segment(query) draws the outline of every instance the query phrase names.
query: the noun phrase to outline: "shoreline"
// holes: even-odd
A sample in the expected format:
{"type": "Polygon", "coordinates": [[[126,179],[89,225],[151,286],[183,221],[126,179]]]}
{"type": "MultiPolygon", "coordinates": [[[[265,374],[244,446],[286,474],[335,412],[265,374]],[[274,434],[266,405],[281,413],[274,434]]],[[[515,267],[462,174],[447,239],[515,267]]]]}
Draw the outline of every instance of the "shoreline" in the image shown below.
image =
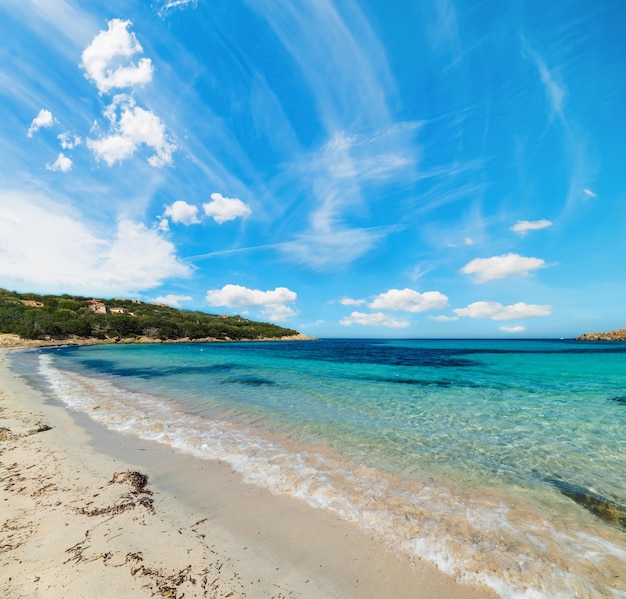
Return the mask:
{"type": "Polygon", "coordinates": [[[0,533],[0,592],[10,597],[98,597],[102,596],[165,597],[329,598],[336,597],[375,598],[484,599],[497,596],[489,589],[459,584],[433,566],[396,555],[336,516],[245,483],[225,465],[184,456],[164,446],[116,434],[80,415],[52,403],[8,368],[7,350],[0,350],[0,443],[3,514],[0,533]],[[139,474],[148,476],[143,486],[139,474]]]}
{"type": "Polygon", "coordinates": [[[166,339],[159,339],[147,337],[106,338],[102,339],[94,337],[72,337],[65,339],[24,339],[15,334],[0,333],[0,350],[26,349],[102,345],[162,344],[205,343],[233,343],[281,341],[316,341],[317,337],[309,337],[301,333],[282,337],[267,337],[252,339],[219,339],[210,337],[195,339],[188,338],[166,339]]]}

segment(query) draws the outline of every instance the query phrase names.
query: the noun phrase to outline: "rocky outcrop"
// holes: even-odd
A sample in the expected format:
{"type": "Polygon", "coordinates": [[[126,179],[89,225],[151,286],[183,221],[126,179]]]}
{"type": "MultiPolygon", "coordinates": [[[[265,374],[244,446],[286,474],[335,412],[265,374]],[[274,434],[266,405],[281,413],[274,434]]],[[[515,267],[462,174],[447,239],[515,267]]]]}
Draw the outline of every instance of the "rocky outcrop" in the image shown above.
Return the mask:
{"type": "Polygon", "coordinates": [[[614,331],[599,333],[586,333],[580,336],[575,338],[575,340],[580,341],[626,341],[626,329],[619,329],[614,331]]]}

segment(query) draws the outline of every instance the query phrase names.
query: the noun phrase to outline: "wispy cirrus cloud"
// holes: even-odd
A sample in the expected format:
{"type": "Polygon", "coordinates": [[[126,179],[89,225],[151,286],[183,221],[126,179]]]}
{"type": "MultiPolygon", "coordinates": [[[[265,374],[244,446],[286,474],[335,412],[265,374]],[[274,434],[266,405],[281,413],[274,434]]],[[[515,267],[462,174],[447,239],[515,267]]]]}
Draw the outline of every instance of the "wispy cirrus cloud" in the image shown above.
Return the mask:
{"type": "Polygon", "coordinates": [[[307,4],[286,4],[277,0],[271,0],[260,3],[249,0],[246,5],[267,23],[298,66],[316,99],[316,106],[321,119],[329,132],[352,128],[359,123],[369,128],[389,121],[389,112],[383,90],[392,90],[394,86],[383,48],[356,2],[349,2],[345,8],[330,0],[323,0],[307,4]]]}
{"type": "Polygon", "coordinates": [[[306,155],[290,168],[287,177],[304,182],[312,198],[312,207],[308,216],[308,226],[292,240],[283,245],[286,260],[294,260],[317,270],[341,268],[348,265],[375,248],[388,235],[403,228],[398,225],[375,227],[358,227],[350,223],[369,202],[375,201],[376,194],[390,186],[403,184],[407,185],[415,179],[419,156],[414,139],[420,127],[419,123],[407,123],[394,125],[367,135],[349,135],[345,132],[337,132],[318,150],[306,155]]]}
{"type": "Polygon", "coordinates": [[[557,116],[565,126],[567,122],[564,112],[564,99],[566,95],[566,89],[564,85],[558,81],[553,71],[549,69],[543,57],[531,47],[530,43],[525,39],[523,39],[523,55],[533,63],[536,68],[544,88],[545,92],[551,111],[551,116],[557,116]]]}

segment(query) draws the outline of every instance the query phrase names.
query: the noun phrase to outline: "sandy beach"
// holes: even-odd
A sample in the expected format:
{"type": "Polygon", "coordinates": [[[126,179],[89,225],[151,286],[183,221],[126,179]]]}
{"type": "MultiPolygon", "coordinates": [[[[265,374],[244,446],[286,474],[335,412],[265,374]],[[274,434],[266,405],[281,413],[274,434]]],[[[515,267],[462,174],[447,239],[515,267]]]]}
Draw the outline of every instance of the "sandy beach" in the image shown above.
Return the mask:
{"type": "Polygon", "coordinates": [[[185,457],[163,446],[111,433],[88,420],[50,403],[7,367],[7,350],[0,350],[0,469],[2,510],[0,520],[0,595],[13,598],[54,597],[172,597],[325,598],[340,597],[449,598],[472,599],[496,597],[487,589],[461,585],[429,565],[394,554],[349,524],[326,512],[239,482],[239,477],[224,465],[185,457]]]}

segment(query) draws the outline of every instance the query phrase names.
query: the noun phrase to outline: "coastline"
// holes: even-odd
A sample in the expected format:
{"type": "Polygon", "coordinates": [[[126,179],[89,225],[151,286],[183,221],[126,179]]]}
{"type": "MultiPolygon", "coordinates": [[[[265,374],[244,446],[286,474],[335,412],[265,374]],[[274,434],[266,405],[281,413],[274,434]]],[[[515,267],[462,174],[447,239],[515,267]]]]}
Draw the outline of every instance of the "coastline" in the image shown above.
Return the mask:
{"type": "Polygon", "coordinates": [[[50,403],[9,369],[6,348],[0,351],[0,443],[3,515],[0,532],[0,592],[10,597],[86,597],[115,596],[152,597],[288,597],[317,598],[347,597],[473,599],[496,597],[489,589],[458,584],[431,565],[395,555],[351,525],[326,512],[242,483],[237,475],[222,464],[194,459],[159,445],[115,434],[86,419],[50,403]]]}
{"type": "Polygon", "coordinates": [[[140,337],[111,338],[81,337],[71,336],[66,339],[24,339],[14,334],[0,333],[0,350],[9,349],[31,349],[41,347],[55,347],[101,345],[161,344],[196,343],[233,343],[279,341],[315,341],[317,337],[309,337],[301,333],[282,337],[266,337],[254,339],[244,339],[236,340],[211,338],[211,337],[195,339],[185,338],[163,340],[144,336],[140,337]]]}

